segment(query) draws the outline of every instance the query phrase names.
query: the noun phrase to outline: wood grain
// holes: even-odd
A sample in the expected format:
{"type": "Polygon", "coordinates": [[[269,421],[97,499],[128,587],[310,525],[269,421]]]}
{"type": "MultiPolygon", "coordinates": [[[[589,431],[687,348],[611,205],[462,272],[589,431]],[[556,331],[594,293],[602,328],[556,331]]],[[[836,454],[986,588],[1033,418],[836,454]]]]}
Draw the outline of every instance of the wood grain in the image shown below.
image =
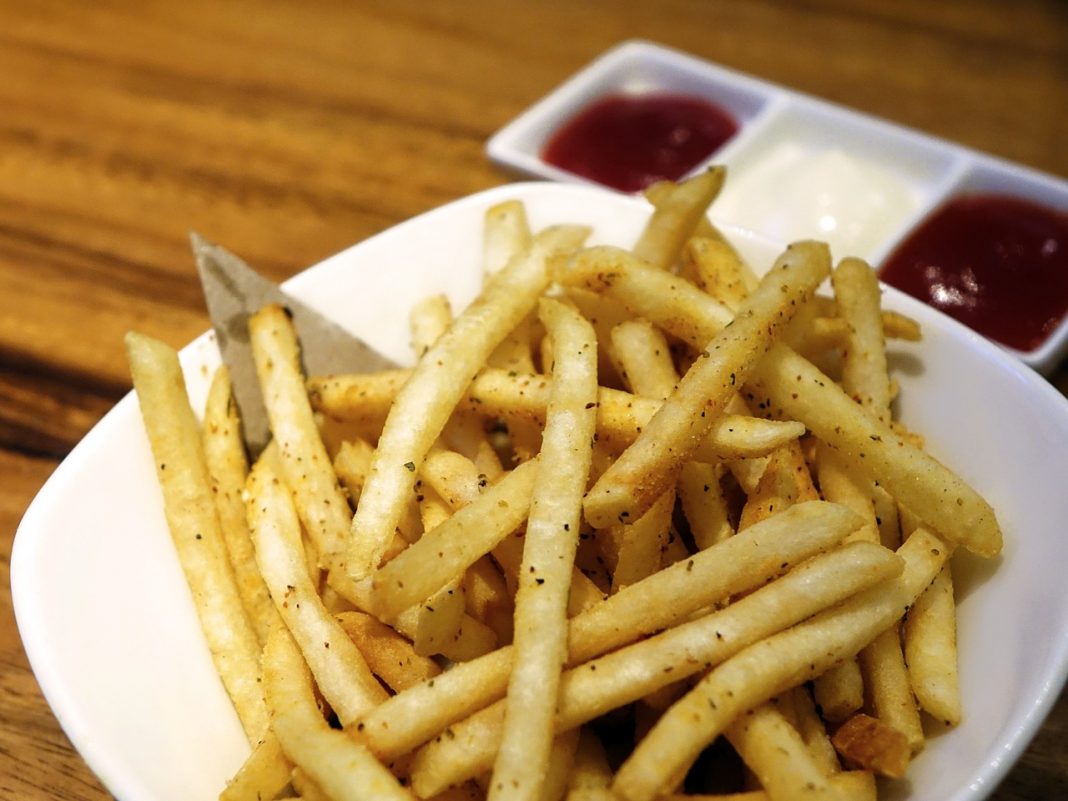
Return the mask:
{"type": "MultiPolygon", "coordinates": [[[[180,346],[208,326],[186,242],[191,228],[224,243],[277,280],[410,216],[509,179],[484,159],[483,142],[496,129],[605,49],[627,38],[648,39],[1068,178],[1068,4],[1055,0],[855,1],[827,0],[727,2],[714,0],[456,1],[168,2],[0,2],[0,476],[0,566],[0,799],[101,799],[109,796],[67,742],[29,671],[12,615],[8,573],[13,534],[23,511],[54,466],[129,387],[120,338],[133,327],[180,346]]],[[[1062,696],[1039,734],[993,797],[999,801],[1057,796],[1068,784],[1068,701],[1062,696]]],[[[1065,392],[1068,378],[1062,371],[1053,381],[1065,392]]]]}

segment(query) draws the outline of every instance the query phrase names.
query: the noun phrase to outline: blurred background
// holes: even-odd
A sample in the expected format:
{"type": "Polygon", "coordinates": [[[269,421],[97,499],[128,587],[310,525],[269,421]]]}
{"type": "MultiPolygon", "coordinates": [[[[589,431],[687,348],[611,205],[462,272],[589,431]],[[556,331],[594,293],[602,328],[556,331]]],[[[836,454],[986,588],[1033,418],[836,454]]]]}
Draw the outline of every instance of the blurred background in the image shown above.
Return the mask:
{"type": "MultiPolygon", "coordinates": [[[[100,416],[129,389],[121,335],[133,327],[179,346],[208,327],[187,240],[192,228],[238,252],[277,280],[413,215],[511,178],[488,163],[482,148],[490,134],[603,51],[629,37],[646,39],[1068,179],[1068,4],[1054,0],[924,2],[634,0],[418,2],[296,2],[80,2],[0,0],[0,476],[0,526],[4,571],[0,653],[0,799],[100,799],[108,796],[70,747],[37,689],[14,628],[6,572],[16,523],[44,479],[100,416]]],[[[1064,699],[995,799],[1036,798],[1068,784],[1068,716],[1064,699]]]]}

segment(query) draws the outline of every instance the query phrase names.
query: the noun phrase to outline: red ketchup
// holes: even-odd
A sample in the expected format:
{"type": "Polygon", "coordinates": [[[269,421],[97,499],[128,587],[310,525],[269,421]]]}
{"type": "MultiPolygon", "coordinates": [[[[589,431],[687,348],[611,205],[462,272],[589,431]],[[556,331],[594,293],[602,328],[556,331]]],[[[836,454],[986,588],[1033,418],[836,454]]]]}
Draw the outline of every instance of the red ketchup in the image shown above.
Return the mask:
{"type": "Polygon", "coordinates": [[[1068,215],[1021,199],[1001,195],[977,194],[955,197],[936,211],[898,247],[880,269],[880,277],[886,282],[943,311],[987,337],[1023,352],[1037,349],[1068,312],[1068,215]]]}
{"type": "Polygon", "coordinates": [[[687,95],[657,93],[640,95],[614,95],[606,97],[588,106],[556,132],[543,149],[541,156],[548,163],[607,186],[626,192],[640,191],[654,182],[665,179],[677,180],[719,148],[737,132],[738,124],[726,111],[703,99],[687,95]]]}

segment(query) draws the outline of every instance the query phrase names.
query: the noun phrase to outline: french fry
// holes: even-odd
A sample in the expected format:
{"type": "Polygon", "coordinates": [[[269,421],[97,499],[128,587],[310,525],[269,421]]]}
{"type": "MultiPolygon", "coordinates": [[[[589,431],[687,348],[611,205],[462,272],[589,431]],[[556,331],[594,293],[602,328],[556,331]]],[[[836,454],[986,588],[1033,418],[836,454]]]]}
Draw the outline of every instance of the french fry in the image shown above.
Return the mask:
{"type": "Polygon", "coordinates": [[[485,212],[483,235],[483,271],[488,276],[495,274],[501,270],[519,253],[529,246],[531,237],[525,206],[519,201],[510,200],[496,204],[485,212]]]}
{"type": "Polygon", "coordinates": [[[607,246],[582,249],[568,261],[554,264],[553,277],[566,287],[584,289],[604,294],[618,302],[633,316],[644,318],[699,350],[734,318],[728,308],[683,278],[651,266],[627,251],[607,246]]]}
{"type": "Polygon", "coordinates": [[[371,576],[372,588],[370,598],[373,612],[381,617],[389,618],[429,597],[455,578],[522,524],[526,518],[539,462],[533,461],[522,464],[484,492],[479,498],[456,512],[445,521],[380,568],[371,576]]]}
{"type": "Polygon", "coordinates": [[[839,661],[854,654],[898,619],[938,572],[951,549],[936,536],[921,527],[897,551],[906,560],[905,572],[897,579],[867,591],[788,630],[759,641],[712,670],[697,687],[665,713],[647,737],[641,741],[616,774],[612,791],[628,801],[653,799],[670,780],[679,765],[687,764],[739,715],[779,693],[811,679],[839,661]]]}
{"type": "MultiPolygon", "coordinates": [[[[289,783],[293,765],[285,755],[277,738],[273,732],[269,732],[264,739],[255,745],[252,752],[219,796],[219,801],[259,801],[265,798],[275,798],[289,783]]],[[[280,619],[277,625],[282,625],[280,619]]]]}
{"type": "Polygon", "coordinates": [[[693,455],[697,441],[705,435],[735,390],[745,382],[746,377],[799,303],[803,303],[829,271],[827,246],[804,242],[790,247],[749,297],[730,326],[714,337],[636,440],[588,491],[584,505],[585,518],[597,528],[639,517],[660,494],[684,461],[693,455]]]}
{"type": "Polygon", "coordinates": [[[529,249],[515,258],[488,283],[479,297],[457,317],[452,326],[422,358],[394,401],[384,425],[360,505],[352,519],[351,532],[346,558],[346,570],[355,580],[371,574],[379,565],[401,516],[411,488],[412,473],[417,471],[472,379],[497,344],[532,309],[549,280],[545,262],[553,253],[578,246],[589,232],[578,227],[557,227],[538,234],[529,249]]]}
{"type": "Polygon", "coordinates": [[[400,691],[423,681],[433,678],[441,673],[441,668],[434,660],[417,653],[411,642],[369,614],[358,612],[345,612],[336,617],[342,628],[358,648],[372,672],[394,691],[400,691]]]}
{"type": "Polygon", "coordinates": [[[813,758],[827,776],[833,777],[841,771],[841,766],[824,722],[816,708],[813,698],[807,686],[798,686],[774,699],[776,704],[797,730],[813,758]]]}
{"type": "Polygon", "coordinates": [[[684,465],[680,473],[677,489],[690,532],[698,549],[703,550],[734,535],[734,530],[716,466],[704,462],[691,461],[684,465]]]}
{"type": "Polygon", "coordinates": [[[249,318],[249,337],[273,437],[278,443],[283,478],[293,492],[301,522],[315,546],[321,567],[326,568],[346,549],[351,511],[331,466],[331,462],[316,426],[307,394],[299,358],[299,346],[291,319],[281,306],[270,304],[249,318]]]}
{"type": "Polygon", "coordinates": [[[531,500],[515,606],[513,664],[506,697],[506,711],[499,752],[491,776],[489,795],[490,799],[537,799],[542,791],[552,743],[552,725],[560,672],[568,654],[567,602],[580,525],[582,497],[588,480],[596,422],[597,358],[595,331],[574,309],[559,302],[542,299],[538,314],[552,337],[555,353],[552,390],[531,500]]]}
{"type": "Polygon", "coordinates": [[[612,771],[602,744],[596,735],[588,728],[581,728],[573,766],[568,781],[566,801],[611,801],[609,788],[611,783],[612,771]]]}
{"type": "Polygon", "coordinates": [[[840,726],[831,740],[847,762],[886,777],[898,779],[903,777],[911,757],[911,750],[905,735],[893,727],[865,714],[857,714],[840,726]]]}
{"type": "Polygon", "coordinates": [[[962,715],[957,658],[955,603],[951,568],[948,563],[910,609],[904,627],[905,653],[911,685],[922,708],[936,719],[950,725],[958,724],[962,715]]]}
{"type": "Polygon", "coordinates": [[[874,271],[860,259],[848,258],[841,261],[831,276],[840,317],[848,324],[848,339],[842,367],[842,383],[847,393],[884,423],[890,420],[890,383],[888,378],[883,329],[880,308],[880,288],[874,271]]]}
{"type": "Polygon", "coordinates": [[[721,189],[726,176],[726,169],[717,165],[687,180],[674,184],[665,181],[647,195],[654,201],[654,211],[633,249],[634,255],[657,268],[666,270],[676,262],[684,244],[691,236],[710,205],[721,189]]]}
{"type": "MultiPolygon", "coordinates": [[[[856,801],[875,801],[878,793],[874,777],[870,772],[859,770],[841,772],[831,778],[830,783],[839,796],[856,801]]],[[[739,793],[721,794],[671,794],[663,796],[664,801],[775,801],[765,790],[754,790],[739,793]]]]}
{"type": "Polygon", "coordinates": [[[683,274],[692,276],[691,280],[700,288],[732,311],[738,309],[755,284],[750,285],[746,274],[747,269],[736,251],[726,241],[705,237],[694,237],[686,243],[683,252],[683,274]]]}
{"type": "Polygon", "coordinates": [[[832,798],[839,795],[834,789],[829,777],[812,756],[799,733],[772,703],[765,703],[745,712],[726,728],[725,736],[771,798],[782,799],[832,798]]]}
{"type": "MultiPolygon", "coordinates": [[[[556,720],[557,731],[564,731],[713,665],[757,642],[862,589],[901,573],[901,562],[888,551],[869,543],[856,543],[845,549],[820,556],[728,607],[566,671],[562,680],[556,720]]],[[[503,705],[499,702],[456,724],[417,752],[411,764],[412,786],[420,795],[429,794],[482,772],[493,758],[503,718],[503,705]]]]}
{"type": "MultiPolygon", "coordinates": [[[[447,581],[418,605],[418,619],[413,644],[417,653],[424,656],[439,653],[446,643],[454,638],[463,622],[466,604],[461,583],[463,577],[462,572],[447,581]]],[[[419,485],[417,498],[425,531],[431,531],[450,518],[451,506],[443,500],[433,488],[419,485]]]]}
{"type": "Polygon", "coordinates": [[[450,302],[444,294],[429,296],[416,303],[409,313],[409,325],[411,333],[412,350],[417,360],[423,356],[441,336],[451,323],[453,318],[450,302]]]}
{"type": "MultiPolygon", "coordinates": [[[[860,521],[846,508],[820,502],[799,505],[740,534],[626,588],[569,621],[569,664],[577,664],[683,621],[693,613],[725,598],[760,586],[805,559],[836,546],[860,521]]],[[[454,666],[432,683],[426,682],[391,698],[363,717],[365,739],[375,752],[387,758],[408,752],[456,721],[496,700],[503,694],[511,666],[511,648],[502,648],[477,660],[454,666]]]]}
{"type": "Polygon", "coordinates": [[[248,466],[240,431],[241,424],[232,395],[228,370],[221,366],[214,375],[206,402],[203,429],[204,453],[222,531],[243,604],[262,646],[268,632],[277,619],[277,613],[255,564],[254,550],[248,528],[242,496],[248,470],[248,466]]]}
{"type": "Polygon", "coordinates": [[[174,547],[186,578],[214,664],[251,744],[264,738],[268,727],[267,711],[260,686],[259,643],[240,596],[234,572],[229,561],[212,492],[199,426],[189,403],[184,379],[176,353],[162,342],[131,331],[125,339],[128,360],[163,499],[164,510],[174,547]]]}
{"type": "Polygon", "coordinates": [[[770,400],[772,414],[803,422],[816,436],[835,449],[848,464],[874,479],[929,526],[954,543],[987,557],[996,555],[1001,549],[1002,533],[993,510],[987,502],[961,478],[939,462],[863,411],[844,391],[807,361],[782,344],[776,343],[754,368],[750,386],[754,392],[770,400]]]}
{"type": "Polygon", "coordinates": [[[318,787],[335,801],[362,801],[367,798],[413,801],[414,797],[366,748],[341,731],[332,729],[320,713],[314,697],[310,673],[295,642],[284,627],[278,626],[271,631],[264,653],[264,685],[274,731],[287,757],[305,772],[318,787]]]}
{"type": "Polygon", "coordinates": [[[316,683],[342,724],[347,725],[388,696],[372,674],[361,654],[338,623],[326,610],[308,574],[300,538],[300,525],[289,491],[263,462],[258,462],[251,471],[248,482],[248,507],[249,523],[256,549],[257,563],[280,616],[288,628],[315,677],[316,683]]]}

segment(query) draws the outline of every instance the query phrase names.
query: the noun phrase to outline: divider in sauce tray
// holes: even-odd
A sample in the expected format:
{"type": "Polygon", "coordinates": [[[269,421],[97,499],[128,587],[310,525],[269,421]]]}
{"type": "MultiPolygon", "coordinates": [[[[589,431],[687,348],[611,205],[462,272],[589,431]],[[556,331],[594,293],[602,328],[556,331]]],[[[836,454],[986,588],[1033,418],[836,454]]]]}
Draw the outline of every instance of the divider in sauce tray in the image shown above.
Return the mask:
{"type": "Polygon", "coordinates": [[[488,156],[503,168],[554,180],[598,183],[627,192],[672,173],[656,174],[656,164],[677,165],[688,156],[691,175],[715,163],[728,166],[728,180],[710,216],[785,242],[800,238],[825,238],[837,259],[851,254],[869,260],[886,282],[920,298],[994,340],[1039,371],[1050,371],[1068,354],[1068,182],[647,42],[633,41],[614,47],[500,130],[487,144],[488,156]],[[717,137],[706,137],[699,120],[643,118],[630,142],[599,146],[595,139],[623,124],[619,115],[647,116],[681,98],[696,99],[730,122],[717,137]],[[559,157],[559,142],[577,117],[599,115],[602,107],[614,107],[615,119],[596,121],[577,134],[595,137],[576,146],[601,158],[601,171],[559,157]],[[635,159],[650,165],[643,180],[631,170],[622,184],[604,164],[644,146],[652,152],[635,159]],[[978,256],[944,260],[940,253],[965,251],[952,245],[952,236],[965,236],[978,256]],[[700,159],[693,156],[697,140],[709,149],[700,159]]]}

